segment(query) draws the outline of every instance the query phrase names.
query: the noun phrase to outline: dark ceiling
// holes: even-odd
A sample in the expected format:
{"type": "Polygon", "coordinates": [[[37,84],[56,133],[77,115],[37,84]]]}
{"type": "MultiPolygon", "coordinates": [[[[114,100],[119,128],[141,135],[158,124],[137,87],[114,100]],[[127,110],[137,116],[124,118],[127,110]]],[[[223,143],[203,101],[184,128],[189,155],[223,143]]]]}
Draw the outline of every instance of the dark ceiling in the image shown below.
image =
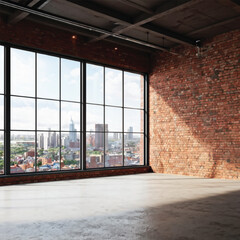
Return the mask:
{"type": "Polygon", "coordinates": [[[139,48],[143,51],[161,50],[166,51],[177,44],[196,45],[196,41],[205,39],[221,33],[240,28],[240,0],[156,0],[52,0],[18,0],[6,1],[0,0],[0,13],[5,15],[9,24],[16,24],[21,21],[27,19],[33,21],[39,21],[46,24],[67,30],[86,37],[86,41],[92,42],[103,41],[111,41],[134,48],[139,48]]]}

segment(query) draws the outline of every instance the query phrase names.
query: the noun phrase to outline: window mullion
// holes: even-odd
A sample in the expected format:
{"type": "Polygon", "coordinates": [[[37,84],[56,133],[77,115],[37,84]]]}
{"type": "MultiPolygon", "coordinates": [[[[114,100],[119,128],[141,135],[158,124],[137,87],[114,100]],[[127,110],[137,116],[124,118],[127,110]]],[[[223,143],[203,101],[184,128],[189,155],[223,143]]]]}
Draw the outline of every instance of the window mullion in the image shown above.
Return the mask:
{"type": "Polygon", "coordinates": [[[4,172],[7,175],[11,174],[10,173],[10,157],[11,151],[10,152],[11,137],[10,131],[11,111],[11,102],[10,95],[11,91],[10,89],[11,85],[10,80],[10,47],[6,46],[4,48],[4,158],[5,162],[4,167],[5,167],[4,172]]]}
{"type": "Polygon", "coordinates": [[[83,139],[82,144],[82,170],[86,170],[86,63],[84,60],[82,63],[82,98],[82,135],[83,139]]]}

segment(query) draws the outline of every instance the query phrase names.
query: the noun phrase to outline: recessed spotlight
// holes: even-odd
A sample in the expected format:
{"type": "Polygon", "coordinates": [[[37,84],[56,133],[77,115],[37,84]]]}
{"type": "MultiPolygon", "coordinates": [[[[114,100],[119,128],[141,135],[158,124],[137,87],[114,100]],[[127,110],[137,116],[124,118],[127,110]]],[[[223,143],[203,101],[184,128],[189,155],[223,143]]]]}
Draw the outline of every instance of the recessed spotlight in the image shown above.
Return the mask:
{"type": "Polygon", "coordinates": [[[77,39],[77,36],[76,35],[72,35],[72,39],[77,39]]]}
{"type": "Polygon", "coordinates": [[[116,47],[113,49],[117,51],[119,49],[116,47]]]}

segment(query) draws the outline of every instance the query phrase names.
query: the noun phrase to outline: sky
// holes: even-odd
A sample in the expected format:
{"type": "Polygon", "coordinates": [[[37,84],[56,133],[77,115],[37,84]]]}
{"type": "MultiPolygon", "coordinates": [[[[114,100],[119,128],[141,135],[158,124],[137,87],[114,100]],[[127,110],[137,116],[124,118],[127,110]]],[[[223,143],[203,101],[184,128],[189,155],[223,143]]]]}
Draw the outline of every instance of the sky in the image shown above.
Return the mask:
{"type": "MultiPolygon", "coordinates": [[[[59,84],[60,74],[60,59],[56,57],[25,51],[11,48],[11,94],[16,95],[27,96],[31,98],[19,97],[11,97],[11,128],[14,130],[35,130],[35,121],[37,121],[37,130],[59,130],[60,126],[59,117],[59,102],[60,88],[59,84]],[[35,119],[35,100],[30,97],[35,97],[35,76],[37,76],[37,96],[43,98],[48,98],[54,100],[37,100],[37,119],[35,119]],[[37,60],[37,69],[35,69],[35,64],[37,60]]],[[[65,59],[61,59],[61,96],[62,100],[71,101],[75,102],[61,102],[61,130],[68,131],[71,118],[74,121],[76,130],[80,131],[80,77],[81,75],[80,62],[65,59]]],[[[105,118],[109,131],[122,131],[122,71],[110,68],[105,68],[105,103],[116,107],[105,107],[105,118]]],[[[94,104],[103,104],[104,98],[104,92],[103,67],[91,64],[87,64],[87,103],[92,103],[87,105],[87,130],[95,130],[95,123],[103,123],[103,107],[94,104]]],[[[141,99],[144,95],[141,91],[141,75],[127,72],[124,72],[124,106],[127,107],[141,108],[141,99]]],[[[143,110],[131,110],[125,109],[124,114],[125,118],[124,122],[125,126],[123,130],[127,131],[130,126],[133,126],[133,131],[139,132],[141,121],[140,115],[143,114],[143,110]]],[[[0,45],[0,95],[3,91],[3,49],[0,45]]],[[[0,130],[3,125],[3,97],[0,96],[0,130]]]]}

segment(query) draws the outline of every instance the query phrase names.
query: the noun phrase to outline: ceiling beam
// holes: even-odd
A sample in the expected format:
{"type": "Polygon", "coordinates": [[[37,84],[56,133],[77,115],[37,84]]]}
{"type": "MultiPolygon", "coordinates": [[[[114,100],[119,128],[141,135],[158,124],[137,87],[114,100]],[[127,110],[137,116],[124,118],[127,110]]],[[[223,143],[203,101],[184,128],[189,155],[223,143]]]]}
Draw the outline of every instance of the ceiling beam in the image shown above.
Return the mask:
{"type": "Polygon", "coordinates": [[[238,17],[232,17],[234,18],[227,19],[223,21],[217,22],[215,23],[202,28],[192,31],[186,35],[188,35],[191,36],[205,31],[210,30],[214,28],[220,27],[225,25],[228,24],[229,24],[235,21],[240,21],[240,16],[236,16],[238,17]]]}
{"type": "MultiPolygon", "coordinates": [[[[8,18],[8,23],[11,24],[15,24],[20,21],[27,17],[30,13],[24,12],[17,10],[8,18]]],[[[30,1],[27,5],[28,7],[32,7],[36,9],[41,9],[52,0],[34,0],[30,1]]]]}
{"type": "MultiPolygon", "coordinates": [[[[80,7],[90,12],[105,18],[109,20],[114,18],[115,22],[124,26],[119,26],[111,31],[111,34],[104,34],[97,38],[90,40],[93,42],[104,39],[110,36],[114,36],[119,35],[133,28],[135,28],[141,31],[148,32],[150,29],[140,26],[144,24],[167,14],[173,13],[173,12],[190,6],[202,0],[188,0],[168,1],[159,8],[155,12],[154,14],[144,14],[134,19],[124,20],[121,13],[114,14],[113,11],[105,9],[101,5],[89,3],[88,1],[78,0],[68,0],[68,1],[76,4],[80,7]],[[117,16],[121,15],[121,17],[117,16]]],[[[157,29],[155,26],[155,33],[152,29],[151,32],[158,36],[163,37],[177,43],[180,43],[190,45],[195,45],[195,41],[189,38],[184,37],[176,33],[170,32],[172,31],[167,31],[161,32],[161,28],[157,29]],[[172,33],[169,35],[166,33],[172,33]]]]}
{"type": "Polygon", "coordinates": [[[139,16],[134,19],[134,25],[138,25],[136,26],[142,25],[155,20],[157,19],[173,13],[177,11],[180,11],[193,5],[203,0],[178,0],[176,1],[167,1],[157,7],[156,11],[152,14],[151,15],[147,14],[143,14],[139,16]]]}
{"type": "Polygon", "coordinates": [[[238,13],[240,13],[240,0],[216,0],[218,3],[228,8],[230,8],[238,13]]]}
{"type": "MultiPolygon", "coordinates": [[[[115,34],[120,34],[130,30],[130,29],[135,28],[142,25],[153,21],[157,19],[173,13],[177,11],[180,11],[195,4],[200,1],[203,1],[201,0],[180,0],[178,1],[168,1],[162,4],[157,9],[154,13],[150,15],[148,14],[143,14],[137,17],[133,20],[135,22],[134,23],[120,29],[117,26],[116,28],[112,30],[115,34]]],[[[171,39],[168,40],[174,41],[174,40],[170,35],[171,39]]],[[[166,38],[167,38],[167,34],[164,34],[166,38]]],[[[158,33],[161,31],[157,31],[158,33]]],[[[194,41],[193,46],[195,43],[194,41]]]]}
{"type": "MultiPolygon", "coordinates": [[[[39,10],[36,10],[29,7],[24,7],[18,4],[10,2],[8,2],[4,0],[0,0],[0,5],[6,6],[11,8],[25,12],[48,19],[75,27],[79,28],[80,29],[84,29],[90,31],[97,32],[95,33],[107,34],[111,35],[111,32],[107,31],[107,30],[92,26],[79,22],[53,14],[47,13],[43,11],[39,10]]],[[[154,44],[130,37],[122,35],[113,35],[113,37],[118,39],[137,44],[147,47],[159,50],[168,52],[174,54],[167,48],[154,44]]]]}
{"type": "MultiPolygon", "coordinates": [[[[49,19],[39,18],[35,16],[36,17],[30,17],[30,20],[37,23],[43,24],[50,27],[69,32],[71,34],[80,35],[78,36],[83,37],[84,45],[85,43],[87,47],[89,43],[89,39],[93,38],[98,36],[98,34],[92,31],[89,31],[81,29],[81,33],[79,33],[79,29],[77,27],[73,27],[68,25],[59,23],[54,21],[50,21],[49,19]]],[[[154,48],[144,47],[146,46],[136,44],[119,39],[118,39],[111,37],[104,40],[107,42],[116,44],[122,46],[137,50],[142,52],[149,53],[151,54],[156,52],[154,48]]]]}
{"type": "Polygon", "coordinates": [[[82,0],[67,0],[67,1],[75,4],[83,9],[87,12],[91,14],[93,14],[113,22],[121,24],[128,24],[132,23],[133,19],[123,14],[113,10],[109,9],[108,9],[97,3],[94,3],[90,1],[82,0]]]}
{"type": "Polygon", "coordinates": [[[126,5],[134,8],[146,13],[150,14],[154,14],[154,11],[141,5],[134,2],[130,0],[117,0],[120,2],[126,5]]]}

